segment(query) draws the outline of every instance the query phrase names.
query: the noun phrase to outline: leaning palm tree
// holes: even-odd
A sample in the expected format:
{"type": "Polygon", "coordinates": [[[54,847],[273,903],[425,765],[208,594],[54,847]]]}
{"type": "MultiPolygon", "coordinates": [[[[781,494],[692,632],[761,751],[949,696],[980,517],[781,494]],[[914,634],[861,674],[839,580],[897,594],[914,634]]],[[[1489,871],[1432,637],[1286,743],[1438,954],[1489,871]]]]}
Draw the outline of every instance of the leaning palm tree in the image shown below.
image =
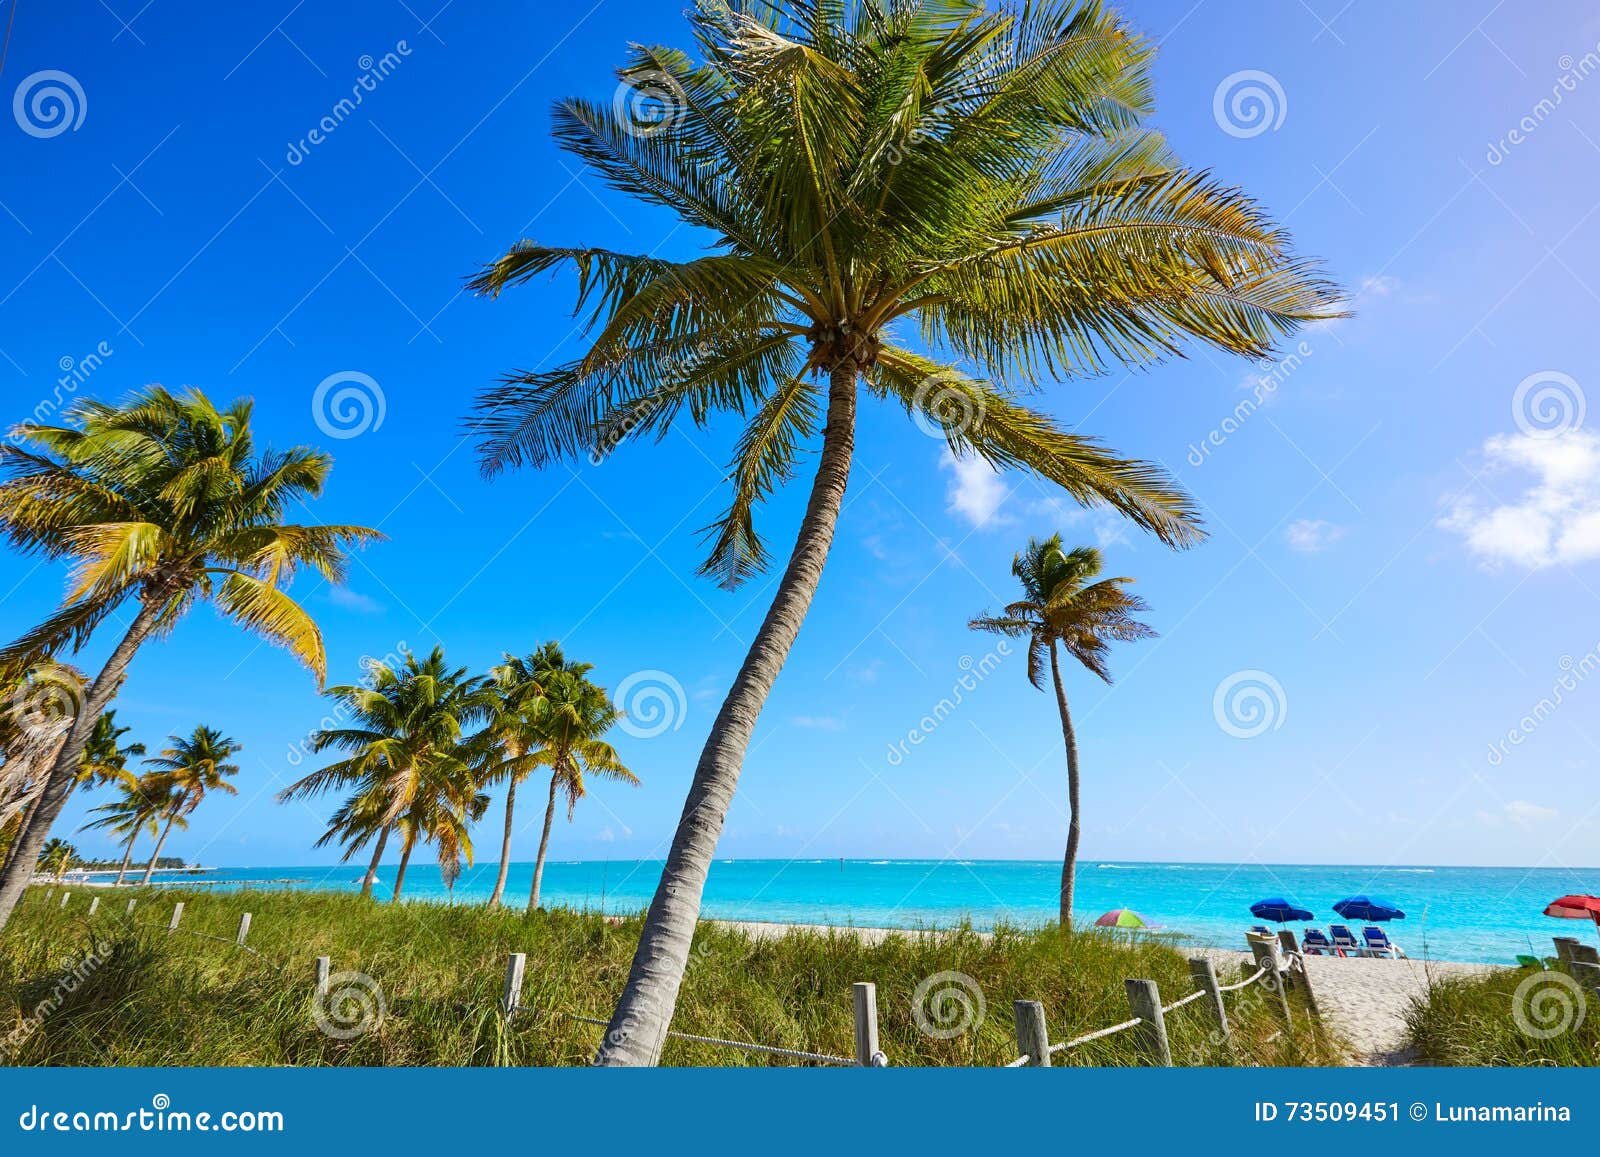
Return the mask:
{"type": "Polygon", "coordinates": [[[145,761],[151,771],[153,791],[167,793],[160,812],[165,822],[141,882],[149,885],[166,838],[177,821],[189,817],[211,791],[237,795],[237,789],[226,780],[239,772],[239,766],[225,761],[242,749],[237,742],[210,727],[198,726],[188,737],[170,736],[172,746],[162,750],[158,756],[145,761]]]}
{"type": "Polygon", "coordinates": [[[490,681],[496,700],[493,717],[475,739],[481,762],[480,778],[485,785],[505,780],[506,792],[502,846],[496,882],[488,903],[491,908],[500,905],[508,878],[516,794],[519,785],[538,765],[531,757],[540,745],[537,722],[544,707],[543,683],[552,673],[565,671],[582,678],[593,665],[567,660],[558,642],[548,641],[526,658],[506,654],[502,664],[490,670],[490,681]]]}
{"type": "Polygon", "coordinates": [[[135,756],[144,756],[146,749],[142,743],[121,744],[121,739],[131,728],[115,726],[115,710],[107,710],[97,718],[80,759],[73,785],[87,788],[108,785],[129,786],[137,782],[137,777],[127,767],[128,758],[135,756]]]}
{"type": "Polygon", "coordinates": [[[975,617],[968,625],[973,629],[1029,640],[1027,673],[1032,686],[1043,691],[1046,657],[1057,702],[1066,754],[1068,782],[1068,833],[1059,890],[1059,917],[1062,927],[1070,931],[1077,857],[1081,831],[1079,750],[1060,668],[1059,653],[1061,649],[1108,684],[1112,681],[1106,658],[1112,642],[1155,637],[1156,631],[1133,617],[1149,609],[1143,600],[1123,589],[1135,580],[1126,577],[1100,578],[1102,563],[1100,552],[1090,546],[1064,551],[1059,533],[1045,540],[1030,539],[1027,549],[1015,556],[1012,571],[1023,587],[1023,598],[1005,607],[1002,617],[975,617]]]}
{"type": "Polygon", "coordinates": [[[402,838],[402,852],[391,897],[392,903],[400,900],[409,862],[418,842],[436,844],[441,877],[447,889],[451,891],[461,872],[463,858],[469,867],[474,860],[469,828],[486,812],[489,801],[487,794],[479,790],[479,782],[473,762],[458,752],[451,758],[429,760],[405,813],[399,817],[396,826],[402,838]]]}
{"type": "Polygon", "coordinates": [[[988,8],[978,0],[730,0],[700,6],[689,16],[703,63],[671,48],[636,47],[620,75],[641,100],[563,101],[555,112],[557,139],[617,190],[673,211],[710,245],[706,254],[680,261],[593,248],[518,244],[471,282],[489,295],[570,265],[592,340],[575,362],[511,376],[483,397],[476,420],[486,470],[606,455],[633,432],[662,434],[679,418],[700,425],[730,410],[744,424],[730,471],[732,502],[710,529],[706,572],[733,586],[765,568],[770,555],[753,522],[756,509],[821,443],[808,502],[784,574],[703,749],[629,975],[597,1059],[602,1064],[655,1063],[676,1001],[710,864],[754,726],[810,606],[833,536],[853,457],[859,392],[898,405],[945,439],[951,453],[1029,472],[1080,502],[1109,506],[1173,546],[1201,536],[1193,503],[1161,468],[1120,456],[1025,403],[1033,387],[1180,354],[1191,340],[1246,357],[1265,357],[1282,335],[1335,311],[1335,292],[1248,196],[1178,164],[1160,137],[1140,124],[1152,107],[1151,46],[1099,3],[1053,0],[988,8]],[[628,110],[641,105],[660,114],[636,121],[628,110]],[[916,348],[902,329],[920,327],[916,348]]]}
{"type": "Polygon", "coordinates": [[[67,872],[79,861],[77,849],[71,844],[57,837],[47,842],[41,850],[36,862],[38,870],[50,875],[59,883],[67,872]]]}
{"type": "Polygon", "coordinates": [[[429,831],[428,817],[413,814],[414,805],[442,781],[457,782],[475,763],[465,741],[471,728],[491,718],[496,700],[484,681],[448,666],[442,648],[435,648],[425,660],[410,653],[400,665],[372,663],[365,684],[334,687],[328,691],[351,726],[316,731],[309,742],[312,752],[339,751],[347,756],[298,780],[278,795],[280,802],[342,790],[350,793],[329,831],[329,837],[345,842],[366,835],[363,844],[375,838],[375,850],[361,892],[368,897],[391,832],[399,831],[404,842],[402,859],[407,863],[415,841],[429,831]]]}
{"type": "MultiPolygon", "coordinates": [[[[99,817],[83,825],[83,830],[106,830],[125,837],[124,853],[113,885],[121,885],[126,875],[137,840],[141,835],[157,836],[161,829],[161,816],[168,794],[161,779],[146,774],[131,781],[119,781],[116,786],[121,794],[119,798],[90,810],[91,814],[99,817]]],[[[172,821],[178,828],[187,829],[187,821],[181,817],[173,817],[172,821]]]]}
{"type": "Polygon", "coordinates": [[[0,652],[0,670],[9,678],[37,667],[63,648],[79,649],[117,610],[131,608],[131,620],[97,677],[84,688],[61,747],[42,776],[43,789],[0,879],[0,928],[4,927],[27,883],[27,872],[61,810],[92,727],[122,684],[133,656],[148,639],[166,636],[197,602],[206,599],[248,631],[284,646],[322,682],[326,664],[321,634],[314,621],[284,590],[296,571],[307,567],[332,583],[343,580],[348,548],[381,537],[364,527],[302,525],[287,520],[295,509],[321,493],[332,464],[328,455],[302,446],[279,452],[257,447],[251,426],[252,403],[243,398],[220,410],[197,390],[176,394],[152,385],[118,406],[83,399],[69,407],[67,425],[20,424],[0,449],[0,532],[16,549],[73,563],[72,583],[62,608],[0,652]]]}
{"type": "Polygon", "coordinates": [[[529,755],[532,766],[548,767],[551,771],[548,799],[528,903],[528,912],[539,910],[542,881],[558,795],[566,797],[569,823],[579,800],[587,794],[585,776],[616,780],[637,786],[640,779],[624,765],[612,745],[602,738],[622,716],[604,691],[580,675],[560,670],[546,677],[543,688],[543,706],[534,723],[540,746],[529,755]]]}

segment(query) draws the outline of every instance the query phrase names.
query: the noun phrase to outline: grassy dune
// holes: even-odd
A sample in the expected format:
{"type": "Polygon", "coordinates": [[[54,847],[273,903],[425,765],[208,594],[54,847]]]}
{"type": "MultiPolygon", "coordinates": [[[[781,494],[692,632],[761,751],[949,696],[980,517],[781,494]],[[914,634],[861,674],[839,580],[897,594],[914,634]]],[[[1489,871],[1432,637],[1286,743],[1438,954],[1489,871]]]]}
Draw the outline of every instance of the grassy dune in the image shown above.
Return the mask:
{"type": "Polygon", "coordinates": [[[1528,968],[1498,971],[1482,978],[1451,978],[1433,982],[1426,999],[1416,1001],[1406,1016],[1409,1045],[1415,1049],[1419,1063],[1452,1066],[1592,1066],[1600,1064],[1600,1000],[1593,991],[1586,992],[1564,972],[1542,972],[1528,968]]]}
{"type": "MultiPolygon", "coordinates": [[[[133,923],[123,913],[130,890],[102,893],[101,913],[90,921],[81,889],[64,913],[34,888],[0,942],[0,1041],[61,987],[61,977],[77,967],[85,977],[14,1051],[0,1044],[0,1062],[33,1065],[580,1065],[590,1063],[602,1029],[561,1014],[606,1018],[625,979],[640,924],[563,911],[536,914],[427,904],[391,906],[344,895],[258,892],[234,894],[141,889],[133,923]],[[313,1017],[314,959],[331,956],[333,970],[362,972],[380,985],[387,1013],[378,1029],[343,1041],[320,1031],[313,1017]],[[507,953],[526,952],[525,1011],[508,1028],[497,1013],[507,953]],[[231,945],[241,912],[254,914],[249,940],[259,957],[231,945]],[[165,932],[173,901],[184,899],[183,934],[165,932]],[[110,946],[103,964],[79,968],[96,944],[110,946]]],[[[708,923],[699,930],[674,1024],[678,1031],[853,1057],[851,982],[876,982],[882,1047],[894,1065],[1000,1065],[1016,1056],[1011,1001],[1036,998],[1045,1004],[1053,1042],[1128,1019],[1123,978],[1147,976],[1160,984],[1165,1004],[1193,991],[1182,954],[1164,945],[1047,931],[894,936],[876,945],[843,931],[804,931],[766,940],[708,923]],[[935,1030],[967,1026],[947,1039],[919,1027],[912,1000],[926,979],[947,971],[966,974],[976,991],[935,982],[922,1019],[935,1030]]],[[[1199,1000],[1167,1018],[1176,1064],[1336,1064],[1336,1044],[1296,1012],[1301,1031],[1289,1034],[1254,987],[1227,997],[1235,1029],[1231,1045],[1218,1041],[1199,1000]]],[[[757,1065],[796,1062],[674,1039],[663,1060],[676,1065],[757,1065]]],[[[1137,1064],[1128,1033],[1078,1049],[1071,1064],[1137,1064]]]]}

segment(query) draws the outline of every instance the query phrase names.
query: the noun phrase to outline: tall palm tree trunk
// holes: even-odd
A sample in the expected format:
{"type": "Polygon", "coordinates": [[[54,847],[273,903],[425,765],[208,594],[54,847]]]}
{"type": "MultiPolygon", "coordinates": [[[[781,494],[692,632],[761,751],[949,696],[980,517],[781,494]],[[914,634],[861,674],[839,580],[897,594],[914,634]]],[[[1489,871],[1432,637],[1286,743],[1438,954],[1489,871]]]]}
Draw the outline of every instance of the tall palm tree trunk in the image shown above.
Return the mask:
{"type": "Polygon", "coordinates": [[[163,828],[155,848],[147,865],[141,884],[146,885],[150,884],[158,860],[166,839],[176,818],[176,811],[169,815],[166,823],[163,828]]]}
{"type": "Polygon", "coordinates": [[[118,873],[113,886],[120,886],[123,882],[130,863],[139,832],[139,828],[137,826],[127,841],[124,856],[119,867],[118,873]]]}
{"type": "Polygon", "coordinates": [[[402,856],[398,866],[395,882],[390,902],[398,902],[401,897],[405,876],[415,841],[415,828],[408,830],[404,838],[402,856]]]}
{"type": "Polygon", "coordinates": [[[390,829],[386,825],[380,832],[377,842],[375,851],[363,880],[361,894],[364,899],[371,897],[379,866],[386,847],[390,829]]]}
{"type": "Polygon", "coordinates": [[[556,806],[558,779],[558,773],[552,770],[548,802],[543,824],[541,839],[535,863],[529,902],[527,911],[532,912],[539,910],[542,878],[556,806]]]}
{"type": "Polygon", "coordinates": [[[643,927],[630,974],[595,1061],[602,1066],[657,1064],[673,1012],[699,914],[705,881],[757,719],[805,619],[820,580],[846,490],[853,453],[858,368],[851,358],[831,370],[828,411],[821,456],[795,547],[768,612],[715,721],[699,761],[668,857],[643,927]]]}
{"type": "Polygon", "coordinates": [[[1081,830],[1079,817],[1080,805],[1080,783],[1078,751],[1072,722],[1060,670],[1056,644],[1052,641],[1050,650],[1052,674],[1065,744],[1068,776],[1069,826],[1061,878],[1059,899],[1060,909],[1059,915],[1061,926],[1070,932],[1075,880],[1075,873],[1081,830]]]}
{"type": "Polygon", "coordinates": [[[496,882],[487,906],[493,908],[500,905],[507,881],[513,829],[514,802],[517,782],[514,775],[508,780],[502,848],[496,882]]]}
{"type": "Polygon", "coordinates": [[[141,602],[139,612],[92,685],[44,781],[44,788],[0,873],[0,930],[4,929],[28,885],[40,851],[73,786],[77,765],[98,717],[115,696],[126,676],[128,665],[157,622],[164,601],[155,598],[141,602]]]}

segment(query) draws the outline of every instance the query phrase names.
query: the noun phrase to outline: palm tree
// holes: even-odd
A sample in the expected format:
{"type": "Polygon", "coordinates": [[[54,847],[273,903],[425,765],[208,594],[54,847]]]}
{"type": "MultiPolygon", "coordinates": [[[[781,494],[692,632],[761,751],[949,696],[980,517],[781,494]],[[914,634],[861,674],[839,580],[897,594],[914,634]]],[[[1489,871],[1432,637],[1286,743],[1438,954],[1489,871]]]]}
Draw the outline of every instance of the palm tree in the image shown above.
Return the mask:
{"type": "Polygon", "coordinates": [[[566,671],[582,678],[593,665],[567,660],[557,641],[548,641],[526,658],[506,654],[504,663],[490,670],[490,680],[496,697],[495,714],[477,738],[482,766],[480,776],[485,785],[504,779],[507,787],[502,847],[496,882],[488,903],[491,908],[500,905],[508,877],[517,787],[538,764],[529,757],[540,745],[536,722],[544,706],[543,681],[555,672],[566,671]]]}
{"type": "MultiPolygon", "coordinates": [[[[118,781],[117,786],[121,794],[120,798],[90,810],[99,818],[84,824],[82,830],[104,829],[126,837],[123,856],[114,885],[121,885],[125,877],[137,839],[142,834],[157,836],[161,828],[160,818],[167,796],[163,781],[158,777],[147,775],[128,781],[118,781]]],[[[170,821],[182,830],[187,828],[187,819],[174,816],[170,821]]]]}
{"type": "Polygon", "coordinates": [[[237,789],[226,779],[238,773],[239,766],[225,761],[242,749],[237,742],[210,727],[197,726],[189,737],[169,736],[173,745],[145,763],[152,769],[152,788],[158,795],[165,794],[160,813],[165,822],[141,883],[149,885],[167,835],[178,819],[190,816],[209,792],[218,791],[228,794],[237,794],[237,789]]]}
{"type": "Polygon", "coordinates": [[[110,784],[125,786],[134,784],[138,778],[127,768],[128,759],[133,756],[143,756],[147,750],[142,743],[121,744],[121,737],[132,729],[115,726],[115,710],[107,710],[96,719],[80,759],[74,785],[89,788],[110,784]]]}
{"type": "Polygon", "coordinates": [[[470,836],[470,825],[480,819],[487,809],[489,797],[480,790],[474,763],[458,751],[452,757],[430,760],[407,809],[395,824],[402,837],[402,851],[391,899],[396,903],[400,900],[409,861],[417,841],[436,844],[442,880],[451,892],[460,874],[462,858],[469,866],[473,861],[473,848],[470,836]]]}
{"type": "Polygon", "coordinates": [[[391,832],[400,830],[404,851],[394,893],[397,900],[413,846],[420,835],[432,838],[434,825],[444,822],[428,804],[452,793],[465,811],[475,796],[464,785],[473,778],[473,752],[464,742],[470,728],[492,717],[495,697],[483,680],[469,676],[465,667],[450,669],[440,647],[423,660],[409,654],[398,667],[382,662],[369,666],[367,684],[333,687],[328,692],[352,726],[321,730],[311,737],[312,752],[343,751],[347,757],[305,776],[278,795],[281,802],[337,790],[350,792],[323,841],[338,840],[349,845],[346,856],[375,837],[375,850],[362,888],[368,897],[391,832]]]}
{"type": "Polygon", "coordinates": [[[381,536],[357,526],[313,526],[285,521],[293,509],[320,494],[332,465],[329,456],[305,447],[258,451],[251,427],[252,403],[242,398],[221,411],[196,389],[178,395],[152,385],[118,406],[82,399],[67,409],[68,425],[20,424],[0,447],[0,530],[17,550],[73,562],[73,582],[62,608],[0,652],[0,685],[63,649],[84,646],[105,620],[131,604],[133,617],[98,675],[85,689],[62,746],[43,775],[43,791],[0,877],[0,929],[4,928],[27,883],[27,873],[66,800],[78,762],[95,722],[117,693],[135,653],[146,640],[168,634],[188,610],[205,598],[246,630],[284,646],[323,683],[326,664],[322,636],[313,619],[283,591],[299,568],[309,568],[330,582],[343,581],[348,549],[381,536]]]}
{"type": "Polygon", "coordinates": [[[539,910],[542,881],[558,794],[566,796],[569,823],[579,800],[586,794],[585,775],[616,780],[637,786],[640,780],[623,764],[614,748],[602,738],[622,716],[605,692],[580,675],[558,670],[545,679],[543,690],[544,706],[536,718],[535,727],[540,746],[530,754],[531,765],[550,767],[551,775],[548,798],[527,911],[539,910]]]}
{"type": "Polygon", "coordinates": [[[950,452],[1029,472],[1082,503],[1107,505],[1175,547],[1201,537],[1194,505],[1161,468],[1118,455],[1024,402],[1033,387],[1180,354],[1191,339],[1245,357],[1265,357],[1284,333],[1335,312],[1335,291],[1246,194],[1181,167],[1143,118],[1152,108],[1151,46],[1095,0],[987,7],[979,0],[727,0],[690,13],[702,64],[671,48],[635,47],[620,76],[668,98],[645,124],[630,119],[625,102],[566,100],[555,111],[556,138],[617,190],[673,211],[710,244],[708,253],[684,261],[521,242],[476,277],[472,287],[488,295],[570,265],[592,340],[578,360],[541,372],[513,373],[480,400],[476,422],[486,471],[606,454],[631,432],[662,434],[680,417],[698,426],[729,410],[744,423],[730,471],[732,502],[710,529],[706,572],[733,586],[764,569],[770,558],[753,513],[821,441],[812,488],[786,570],[705,744],[629,976],[597,1058],[600,1064],[652,1064],[658,1059],[686,964],[707,874],[754,726],[809,608],[828,554],[851,466],[859,389],[900,406],[946,439],[950,452]],[[927,353],[911,348],[899,330],[919,324],[927,353]]]}
{"type": "Polygon", "coordinates": [[[1060,669],[1058,646],[1107,683],[1112,681],[1106,661],[1111,642],[1154,637],[1157,632],[1132,616],[1149,609],[1142,599],[1122,589],[1135,580],[1125,577],[1099,578],[1102,567],[1101,552],[1089,546],[1064,551],[1059,533],[1045,540],[1030,538],[1027,549],[1015,556],[1012,571],[1023,587],[1023,598],[1005,607],[1002,617],[979,617],[969,621],[970,628],[1029,640],[1028,678],[1042,691],[1046,656],[1057,701],[1066,753],[1068,780],[1069,827],[1059,891],[1059,917],[1062,927],[1070,930],[1077,856],[1081,829],[1079,751],[1060,669]]]}
{"type": "Polygon", "coordinates": [[[52,876],[59,883],[67,872],[79,861],[77,849],[71,844],[58,838],[48,841],[41,850],[36,862],[38,869],[52,876]]]}

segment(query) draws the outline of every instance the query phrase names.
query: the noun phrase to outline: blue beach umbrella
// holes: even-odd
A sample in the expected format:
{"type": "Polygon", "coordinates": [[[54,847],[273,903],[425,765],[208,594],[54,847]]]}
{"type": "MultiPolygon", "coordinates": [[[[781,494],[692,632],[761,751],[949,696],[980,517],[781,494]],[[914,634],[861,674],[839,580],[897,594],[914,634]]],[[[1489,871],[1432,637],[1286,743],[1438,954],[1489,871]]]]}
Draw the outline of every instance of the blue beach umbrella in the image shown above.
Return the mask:
{"type": "Polygon", "coordinates": [[[1335,912],[1349,920],[1378,923],[1405,918],[1405,913],[1396,906],[1381,899],[1364,895],[1357,895],[1341,900],[1333,906],[1335,912]]]}
{"type": "Polygon", "coordinates": [[[1282,923],[1293,921],[1305,921],[1313,919],[1313,913],[1297,905],[1282,897],[1272,897],[1260,901],[1250,906],[1250,913],[1259,919],[1282,923]]]}

